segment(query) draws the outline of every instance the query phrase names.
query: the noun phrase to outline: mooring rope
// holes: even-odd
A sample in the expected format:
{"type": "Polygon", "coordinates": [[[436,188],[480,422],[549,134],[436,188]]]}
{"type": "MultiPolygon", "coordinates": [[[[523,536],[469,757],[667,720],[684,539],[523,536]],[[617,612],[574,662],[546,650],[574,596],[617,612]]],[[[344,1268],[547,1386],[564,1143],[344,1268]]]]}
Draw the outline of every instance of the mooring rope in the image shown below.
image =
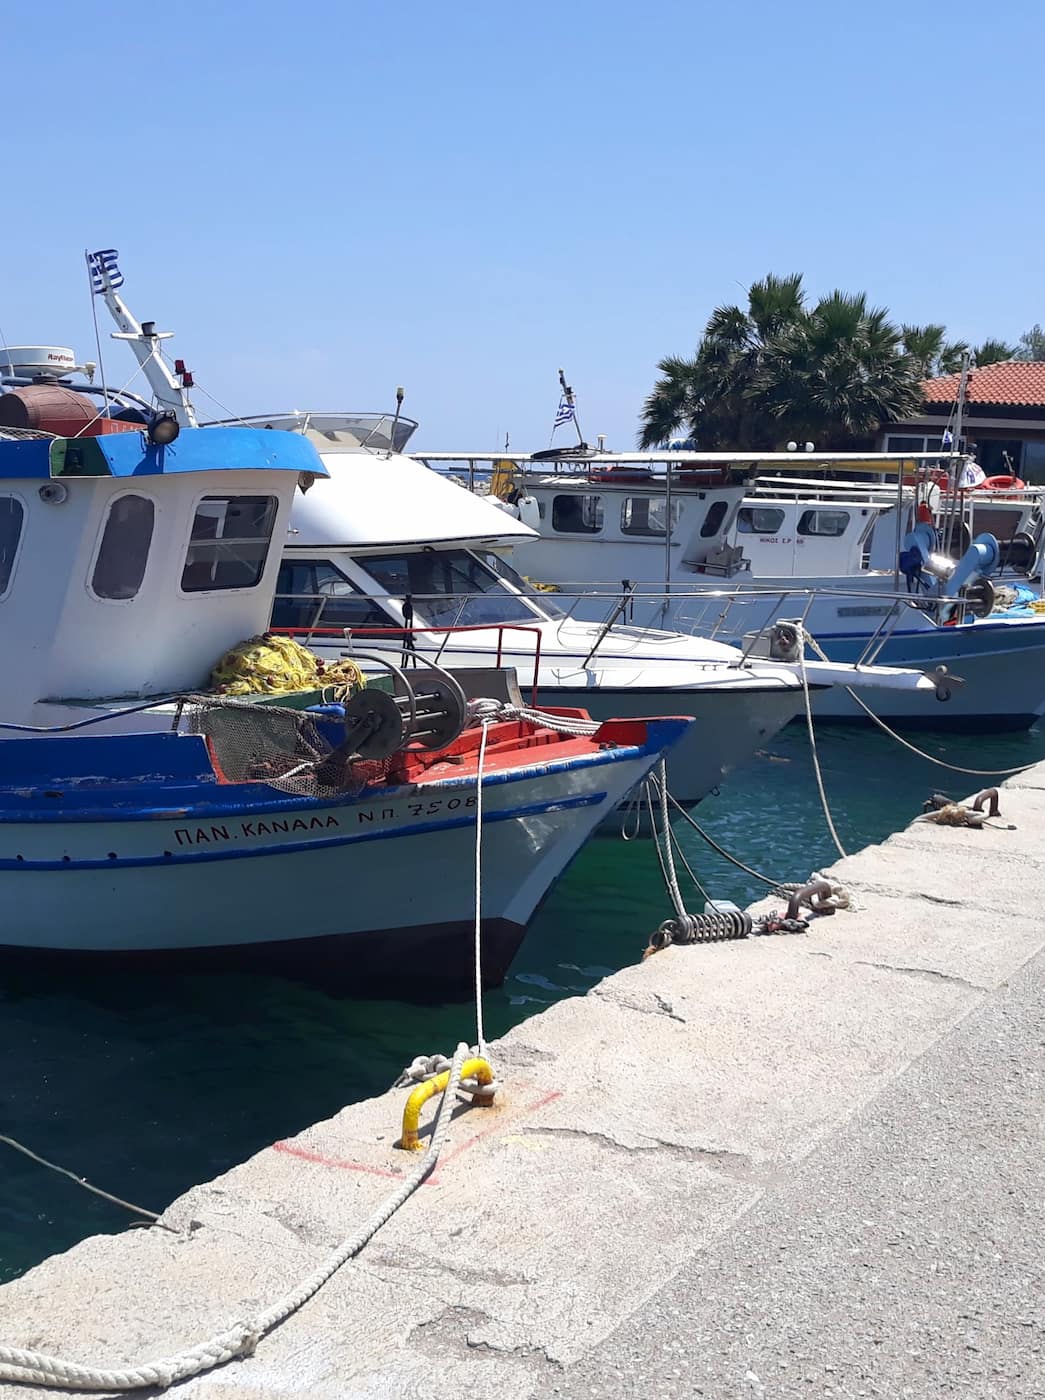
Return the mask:
{"type": "Polygon", "coordinates": [[[207,1341],[174,1356],[119,1370],[105,1370],[75,1363],[40,1352],[0,1346],[0,1381],[42,1385],[85,1392],[128,1391],[149,1387],[163,1388],[241,1357],[250,1356],[264,1336],[307,1302],[350,1258],[356,1255],[418,1188],[436,1166],[451,1113],[468,1047],[458,1044],[450,1069],[450,1078],[437,1112],[430,1146],[405,1180],[371,1215],[362,1227],[340,1244],[339,1248],[292,1290],[250,1322],[240,1322],[207,1341]]]}
{"type": "Polygon", "coordinates": [[[69,1179],[84,1189],[113,1204],[117,1205],[154,1223],[159,1221],[160,1217],[158,1213],[136,1205],[93,1185],[70,1170],[44,1158],[16,1140],[6,1135],[0,1135],[0,1141],[37,1163],[69,1179]]]}
{"type": "Polygon", "coordinates": [[[481,908],[482,902],[482,842],[483,812],[482,805],[484,764],[490,722],[484,718],[477,763],[476,790],[476,816],[474,874],[475,878],[474,897],[474,988],[476,1027],[476,1042],[479,1058],[488,1058],[483,1021],[481,908]]]}
{"type": "Polygon", "coordinates": [[[804,653],[807,634],[804,628],[799,624],[797,628],[798,634],[798,656],[808,733],[815,778],[825,821],[833,842],[840,856],[844,858],[848,855],[838,835],[829,806],[823,779],[816,742],[811,706],[809,686],[804,653]]]}
{"type": "MultiPolygon", "coordinates": [[[[858,696],[851,687],[845,686],[846,693],[883,732],[909,751],[929,763],[959,774],[980,777],[1001,777],[1017,775],[1037,766],[1037,762],[1005,768],[983,770],[956,765],[934,756],[912,744],[893,729],[858,696]]],[[[814,652],[824,661],[830,660],[814,637],[808,633],[804,633],[804,637],[814,652]]]]}

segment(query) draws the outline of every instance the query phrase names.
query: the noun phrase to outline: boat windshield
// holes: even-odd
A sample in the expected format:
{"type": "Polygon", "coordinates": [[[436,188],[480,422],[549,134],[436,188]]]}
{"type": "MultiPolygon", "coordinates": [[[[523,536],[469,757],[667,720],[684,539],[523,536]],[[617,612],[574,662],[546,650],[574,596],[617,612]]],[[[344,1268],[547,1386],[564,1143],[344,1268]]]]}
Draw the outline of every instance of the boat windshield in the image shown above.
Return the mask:
{"type": "Polygon", "coordinates": [[[415,608],[415,620],[422,625],[495,625],[505,623],[534,623],[535,613],[525,600],[511,590],[487,560],[488,556],[458,549],[427,549],[377,555],[356,556],[354,562],[374,579],[381,591],[399,599],[409,596],[415,608]]]}
{"type": "Polygon", "coordinates": [[[308,435],[321,452],[369,450],[373,452],[393,451],[401,454],[418,425],[415,420],[390,414],[370,413],[338,413],[296,411],[288,414],[265,415],[217,421],[209,426],[245,426],[276,429],[308,435]]]}

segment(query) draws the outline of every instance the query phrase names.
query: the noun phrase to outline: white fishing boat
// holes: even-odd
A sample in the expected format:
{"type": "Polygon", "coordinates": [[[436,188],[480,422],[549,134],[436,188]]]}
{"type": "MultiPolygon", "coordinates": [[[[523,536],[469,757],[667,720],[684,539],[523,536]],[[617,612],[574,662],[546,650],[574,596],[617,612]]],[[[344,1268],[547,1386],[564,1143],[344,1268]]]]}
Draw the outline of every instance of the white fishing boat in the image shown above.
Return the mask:
{"type": "MultiPolygon", "coordinates": [[[[959,678],[943,711],[899,690],[876,694],[872,708],[881,716],[915,725],[987,729],[1026,728],[1045,712],[1045,620],[1035,608],[1042,543],[1041,505],[1035,492],[1014,501],[1002,492],[967,492],[959,518],[940,517],[947,550],[919,535],[918,501],[901,477],[937,463],[940,455],[814,454],[802,467],[891,477],[892,485],[782,480],[772,474],[796,468],[795,455],[674,452],[616,455],[571,451],[558,462],[543,454],[498,459],[497,454],[417,454],[425,464],[470,473],[473,480],[517,465],[516,499],[510,508],[536,524],[539,536],[519,542],[514,558],[528,576],[553,586],[570,614],[594,620],[616,605],[639,627],[666,627],[741,645],[779,619],[798,620],[816,639],[824,655],[841,665],[872,661],[959,678]],[[1006,545],[978,528],[1008,510],[1006,545]]],[[[843,688],[817,694],[816,713],[833,719],[866,717],[843,688]]]]}

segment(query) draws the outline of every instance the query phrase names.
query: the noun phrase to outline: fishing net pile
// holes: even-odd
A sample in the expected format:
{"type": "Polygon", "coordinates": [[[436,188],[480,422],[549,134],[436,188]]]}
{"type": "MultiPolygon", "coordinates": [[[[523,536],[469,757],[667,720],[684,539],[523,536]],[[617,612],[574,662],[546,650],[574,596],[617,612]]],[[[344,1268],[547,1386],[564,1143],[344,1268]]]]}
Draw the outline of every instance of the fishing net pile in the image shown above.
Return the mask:
{"type": "Polygon", "coordinates": [[[204,736],[219,779],[230,782],[262,782],[295,796],[333,799],[356,794],[370,784],[387,778],[391,760],[362,760],[346,748],[344,723],[335,718],[275,705],[260,705],[247,699],[225,696],[192,696],[183,709],[183,725],[190,732],[204,736]]]}
{"type": "Polygon", "coordinates": [[[364,688],[365,679],[358,664],[347,657],[327,663],[291,638],[274,634],[263,634],[242,641],[224,654],[211,673],[211,688],[218,695],[286,694],[313,689],[331,689],[335,699],[344,699],[364,688]]]}

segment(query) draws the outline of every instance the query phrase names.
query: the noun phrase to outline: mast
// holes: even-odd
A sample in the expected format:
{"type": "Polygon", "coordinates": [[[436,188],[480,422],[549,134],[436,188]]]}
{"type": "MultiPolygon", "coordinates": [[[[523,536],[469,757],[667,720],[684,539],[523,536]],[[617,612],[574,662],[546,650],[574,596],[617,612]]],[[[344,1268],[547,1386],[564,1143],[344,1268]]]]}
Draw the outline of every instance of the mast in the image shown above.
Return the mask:
{"type": "Polygon", "coordinates": [[[102,296],[119,330],[110,334],[113,339],[122,339],[128,342],[161,408],[172,412],[180,426],[197,427],[199,422],[181,377],[170,370],[161,355],[160,342],[173,336],[173,332],[156,331],[155,322],[139,323],[118,294],[116,288],[123,284],[123,277],[116,265],[116,250],[106,250],[99,254],[88,254],[87,261],[91,273],[93,294],[102,296]]]}
{"type": "Polygon", "coordinates": [[[578,440],[578,447],[586,447],[577,418],[574,393],[572,387],[567,384],[563,368],[559,367],[558,375],[563,398],[571,410],[571,414],[578,440]]]}

